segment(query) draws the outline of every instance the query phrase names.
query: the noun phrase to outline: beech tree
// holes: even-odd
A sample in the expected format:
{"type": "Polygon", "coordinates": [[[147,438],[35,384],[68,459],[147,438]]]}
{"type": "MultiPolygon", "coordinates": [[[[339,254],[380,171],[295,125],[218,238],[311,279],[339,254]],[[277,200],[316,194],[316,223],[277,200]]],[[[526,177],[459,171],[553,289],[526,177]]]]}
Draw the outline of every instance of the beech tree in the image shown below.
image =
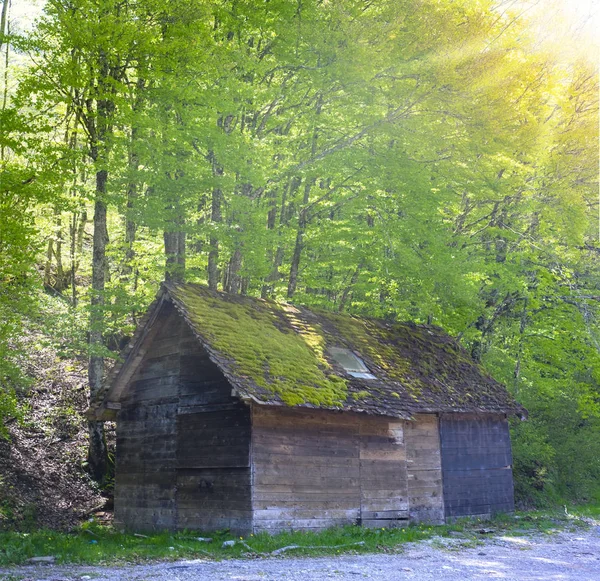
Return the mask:
{"type": "MultiPolygon", "coordinates": [[[[42,197],[18,198],[24,208],[49,207],[51,218],[24,226],[32,242],[43,237],[38,231],[53,229],[42,254],[32,247],[24,264],[42,261],[50,282],[69,269],[72,309],[89,309],[90,396],[101,387],[105,360],[125,341],[162,279],[201,282],[216,291],[251,294],[366,315],[439,324],[458,337],[477,361],[510,387],[537,419],[514,428],[522,497],[555,484],[585,492],[600,473],[592,434],[599,430],[598,241],[594,214],[597,210],[597,76],[585,60],[564,63],[551,53],[537,50],[524,22],[504,6],[461,0],[445,3],[353,0],[255,3],[237,0],[185,1],[50,0],[34,35],[19,41],[34,61],[21,83],[13,115],[31,125],[14,131],[30,136],[20,155],[40,163],[34,174],[47,176],[42,197]],[[573,445],[586,439],[586,467],[569,460],[573,445]],[[84,244],[88,219],[93,226],[93,247],[84,244]]],[[[105,471],[102,427],[91,424],[90,462],[97,478],[105,471]]],[[[53,289],[66,294],[67,283],[53,289]]]]}

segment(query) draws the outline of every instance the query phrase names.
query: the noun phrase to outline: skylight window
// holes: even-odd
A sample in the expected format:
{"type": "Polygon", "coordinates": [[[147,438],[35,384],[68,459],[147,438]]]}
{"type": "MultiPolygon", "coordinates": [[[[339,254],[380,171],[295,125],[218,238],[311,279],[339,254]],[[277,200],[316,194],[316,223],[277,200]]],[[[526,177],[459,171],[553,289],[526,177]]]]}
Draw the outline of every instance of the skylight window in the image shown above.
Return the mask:
{"type": "Polygon", "coordinates": [[[375,376],[371,374],[369,370],[361,359],[350,350],[343,348],[333,347],[328,349],[329,353],[336,363],[340,365],[348,375],[356,378],[369,379],[375,379],[375,376]]]}

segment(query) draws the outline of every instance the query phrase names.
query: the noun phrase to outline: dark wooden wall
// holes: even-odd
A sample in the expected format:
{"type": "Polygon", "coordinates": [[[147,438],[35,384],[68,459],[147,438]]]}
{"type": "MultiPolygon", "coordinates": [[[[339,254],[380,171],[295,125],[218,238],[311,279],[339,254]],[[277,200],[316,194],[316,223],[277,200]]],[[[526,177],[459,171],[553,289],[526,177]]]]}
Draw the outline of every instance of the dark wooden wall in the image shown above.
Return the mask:
{"type": "Polygon", "coordinates": [[[409,518],[409,508],[407,474],[407,454],[404,435],[404,421],[376,416],[357,415],[353,417],[358,423],[358,432],[360,468],[360,516],[362,525],[376,528],[394,526],[406,526],[409,518]]]}
{"type": "Polygon", "coordinates": [[[184,324],[171,305],[165,305],[155,322],[158,329],[141,363],[121,401],[121,408],[117,420],[116,466],[115,491],[115,522],[128,528],[138,530],[175,529],[177,524],[176,489],[176,421],[179,397],[178,392],[180,365],[179,349],[180,337],[184,324]]]}
{"type": "Polygon", "coordinates": [[[207,530],[230,529],[235,533],[244,533],[251,530],[252,522],[250,480],[250,408],[231,395],[231,387],[217,366],[210,361],[187,325],[182,335],[180,351],[181,357],[180,392],[177,420],[177,484],[178,528],[207,530]]]}
{"type": "Polygon", "coordinates": [[[440,420],[440,430],[444,489],[445,517],[486,516],[501,512],[512,512],[514,508],[511,447],[508,423],[504,415],[482,414],[443,414],[440,420]]]}
{"type": "Polygon", "coordinates": [[[337,525],[354,524],[360,516],[358,421],[350,415],[318,410],[303,410],[280,407],[275,408],[255,405],[252,410],[252,448],[254,531],[276,532],[289,529],[317,530],[337,525]]]}
{"type": "Polygon", "coordinates": [[[410,511],[410,520],[414,522],[426,522],[440,524],[445,521],[442,476],[442,467],[438,418],[435,414],[416,414],[413,421],[406,422],[405,434],[407,454],[408,491],[410,511]]]}
{"type": "Polygon", "coordinates": [[[188,326],[171,304],[165,304],[154,324],[157,333],[149,333],[150,341],[145,355],[122,399],[117,422],[117,440],[115,502],[115,521],[133,530],[182,529],[187,528],[209,530],[229,528],[234,532],[251,530],[250,467],[250,408],[231,396],[231,388],[223,375],[209,359],[188,326]]]}
{"type": "Polygon", "coordinates": [[[424,415],[410,422],[385,417],[332,411],[256,406],[252,407],[252,452],[254,531],[275,532],[288,529],[314,530],[357,522],[370,527],[405,526],[409,520],[440,522],[444,519],[438,423],[435,415],[424,415]]]}

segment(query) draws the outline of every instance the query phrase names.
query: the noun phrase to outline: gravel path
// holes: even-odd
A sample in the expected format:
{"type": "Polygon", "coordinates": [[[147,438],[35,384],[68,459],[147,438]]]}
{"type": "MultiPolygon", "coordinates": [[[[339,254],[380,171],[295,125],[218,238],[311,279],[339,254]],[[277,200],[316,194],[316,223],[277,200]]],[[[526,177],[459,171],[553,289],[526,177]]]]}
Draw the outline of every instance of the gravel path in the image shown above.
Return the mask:
{"type": "Polygon", "coordinates": [[[118,567],[102,567],[35,565],[0,570],[0,579],[8,581],[249,581],[354,581],[365,579],[389,581],[406,580],[464,581],[486,579],[525,581],[537,580],[550,581],[559,580],[600,581],[600,527],[574,533],[561,532],[552,535],[518,536],[500,536],[487,538],[475,546],[470,542],[456,538],[446,539],[440,538],[408,545],[400,554],[346,555],[335,557],[307,558],[274,558],[251,560],[226,560],[219,562],[200,560],[118,567]]]}

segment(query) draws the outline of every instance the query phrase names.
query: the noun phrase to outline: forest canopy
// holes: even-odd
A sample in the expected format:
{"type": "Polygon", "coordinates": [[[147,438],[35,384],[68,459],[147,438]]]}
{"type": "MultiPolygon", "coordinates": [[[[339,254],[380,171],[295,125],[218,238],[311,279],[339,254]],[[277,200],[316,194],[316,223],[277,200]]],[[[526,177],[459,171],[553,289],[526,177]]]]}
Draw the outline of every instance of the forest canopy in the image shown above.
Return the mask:
{"type": "MultiPolygon", "coordinates": [[[[205,283],[210,288],[393,320],[436,323],[458,338],[470,353],[529,410],[529,421],[512,425],[517,491],[523,502],[600,497],[600,384],[598,180],[598,71],[583,53],[541,43],[521,4],[513,2],[409,0],[262,0],[47,0],[31,31],[12,30],[8,0],[3,1],[1,22],[0,205],[0,423],[19,414],[19,394],[27,388],[25,336],[38,331],[66,357],[89,357],[89,384],[92,397],[163,280],[205,283]]],[[[91,471],[100,477],[106,469],[102,424],[89,423],[91,471]]]]}

